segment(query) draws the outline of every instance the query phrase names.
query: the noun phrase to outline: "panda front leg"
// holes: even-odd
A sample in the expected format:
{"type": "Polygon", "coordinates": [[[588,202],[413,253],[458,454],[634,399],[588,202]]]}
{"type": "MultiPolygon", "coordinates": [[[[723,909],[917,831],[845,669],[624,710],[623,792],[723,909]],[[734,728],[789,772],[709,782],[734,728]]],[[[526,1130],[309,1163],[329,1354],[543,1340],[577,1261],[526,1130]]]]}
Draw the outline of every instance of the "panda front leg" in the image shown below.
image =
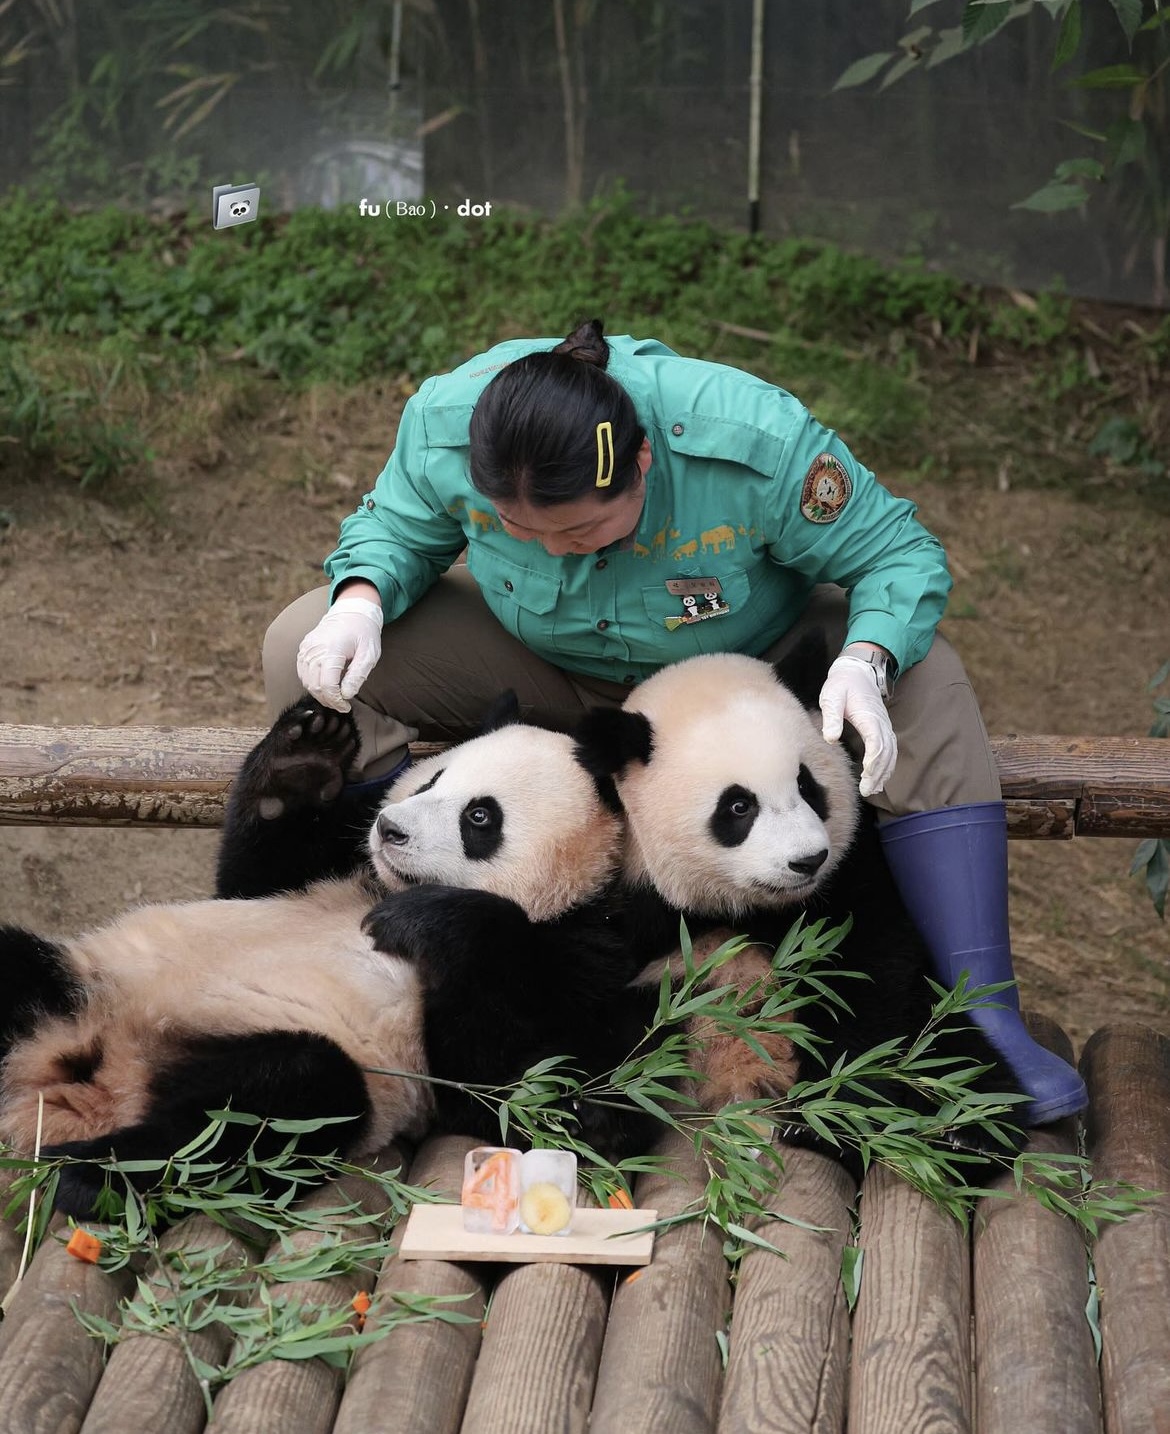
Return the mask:
{"type": "Polygon", "coordinates": [[[377,951],[409,959],[417,968],[426,990],[451,989],[466,992],[468,1009],[473,1009],[479,991],[489,1003],[529,1005],[542,949],[539,924],[532,922],[520,906],[509,899],[481,890],[424,884],[388,894],[372,907],[362,922],[377,951]]]}
{"type": "Polygon", "coordinates": [[[364,860],[366,838],[382,793],[357,792],[345,785],[358,753],[359,739],[352,714],[335,712],[308,696],[286,709],[245,759],[230,791],[217,867],[216,893],[221,897],[258,897],[302,888],[319,878],[352,874],[364,860]]]}
{"type": "MultiPolygon", "coordinates": [[[[417,968],[423,988],[427,1063],[431,1075],[462,1086],[504,1087],[519,1081],[530,1066],[549,1057],[565,1057],[588,1077],[606,1076],[642,1045],[657,1006],[657,988],[634,985],[629,954],[603,903],[550,922],[532,922],[516,903],[488,892],[434,886],[413,887],[387,896],[368,913],[365,924],[379,950],[410,960],[417,968]]],[[[566,1110],[582,1139],[606,1158],[616,1159],[648,1150],[662,1130],[656,1119],[638,1108],[579,1101],[566,1110]]],[[[496,1103],[448,1084],[436,1089],[437,1122],[441,1129],[499,1141],[499,1117],[496,1103]]]]}
{"type": "Polygon", "coordinates": [[[0,1059],[6,1056],[15,1041],[32,1030],[38,1022],[48,1016],[64,1016],[78,1010],[83,1003],[84,994],[64,948],[23,928],[0,924],[0,1059]]]}
{"type": "MultiPolygon", "coordinates": [[[[710,1017],[698,1016],[688,1020],[687,1031],[693,1047],[691,1065],[697,1077],[695,1095],[707,1110],[716,1112],[733,1102],[782,1099],[800,1076],[800,1050],[785,1032],[758,1027],[752,1030],[750,1042],[710,1017]]],[[[751,944],[726,960],[703,983],[703,989],[728,987],[737,1013],[751,1017],[757,1015],[777,983],[767,947],[751,944]]],[[[719,927],[693,939],[693,959],[697,964],[710,958],[721,945],[735,937],[731,928],[719,927]]]]}
{"type": "MultiPolygon", "coordinates": [[[[258,1160],[268,1160],[283,1151],[294,1137],[270,1129],[264,1122],[276,1118],[303,1120],[328,1119],[342,1121],[296,1136],[297,1151],[308,1156],[351,1151],[367,1131],[371,1113],[368,1090],[361,1068],[332,1040],[312,1032],[278,1030],[238,1036],[209,1036],[187,1040],[182,1053],[152,1076],[144,1118],[91,1140],[64,1143],[44,1149],[45,1158],[62,1157],[78,1162],[61,1170],[56,1207],[75,1218],[90,1216],[107,1177],[96,1161],[164,1160],[196,1138],[209,1124],[209,1111],[228,1109],[261,1118],[261,1125],[226,1123],[209,1157],[230,1166],[242,1162],[251,1148],[258,1160]]],[[[278,1173],[255,1167],[255,1175],[262,1193],[275,1197],[288,1187],[278,1173]]],[[[128,1172],[127,1177],[136,1189],[148,1189],[158,1180],[158,1172],[128,1172]]]]}

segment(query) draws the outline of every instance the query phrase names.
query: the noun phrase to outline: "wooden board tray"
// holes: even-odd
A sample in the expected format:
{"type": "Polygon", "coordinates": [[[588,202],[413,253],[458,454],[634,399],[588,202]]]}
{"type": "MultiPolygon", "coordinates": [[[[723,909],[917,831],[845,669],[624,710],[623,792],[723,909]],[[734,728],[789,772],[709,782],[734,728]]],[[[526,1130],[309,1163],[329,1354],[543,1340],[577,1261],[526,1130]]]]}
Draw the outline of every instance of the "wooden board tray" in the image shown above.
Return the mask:
{"type": "Polygon", "coordinates": [[[574,1213],[573,1228],[567,1236],[536,1236],[517,1232],[506,1236],[465,1232],[461,1205],[417,1204],[413,1206],[397,1252],[403,1260],[428,1259],[514,1263],[534,1262],[644,1266],[651,1262],[655,1231],[640,1229],[657,1218],[656,1210],[579,1208],[574,1213]]]}

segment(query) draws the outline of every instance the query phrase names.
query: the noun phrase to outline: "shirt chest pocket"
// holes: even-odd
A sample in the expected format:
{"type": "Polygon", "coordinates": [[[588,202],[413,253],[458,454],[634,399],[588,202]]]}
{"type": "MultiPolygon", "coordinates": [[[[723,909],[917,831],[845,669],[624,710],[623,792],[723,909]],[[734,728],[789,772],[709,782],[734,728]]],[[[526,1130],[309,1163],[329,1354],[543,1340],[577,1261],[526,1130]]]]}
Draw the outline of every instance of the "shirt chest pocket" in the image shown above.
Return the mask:
{"type": "Polygon", "coordinates": [[[555,613],[560,595],[561,583],[558,577],[525,567],[495,553],[485,553],[482,545],[472,542],[467,549],[467,564],[489,607],[508,632],[537,651],[547,646],[553,636],[555,613]]]}
{"type": "Polygon", "coordinates": [[[682,596],[670,593],[663,582],[642,588],[643,606],[659,651],[668,661],[703,652],[747,650],[746,638],[752,627],[750,582],[745,571],[739,570],[698,576],[716,576],[719,586],[719,598],[727,605],[727,611],[705,617],[697,615],[712,610],[703,593],[695,593],[694,618],[679,622],[688,612],[682,596]]]}

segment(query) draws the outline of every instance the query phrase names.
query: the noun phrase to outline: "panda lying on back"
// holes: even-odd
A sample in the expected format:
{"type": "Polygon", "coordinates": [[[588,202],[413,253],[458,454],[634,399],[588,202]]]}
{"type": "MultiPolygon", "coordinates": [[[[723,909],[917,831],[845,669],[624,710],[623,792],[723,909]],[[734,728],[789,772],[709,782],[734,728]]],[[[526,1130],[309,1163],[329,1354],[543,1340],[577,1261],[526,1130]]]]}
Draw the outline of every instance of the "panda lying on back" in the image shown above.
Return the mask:
{"type": "MultiPolygon", "coordinates": [[[[352,1117],[301,1139],[301,1150],[361,1156],[433,1125],[498,1140],[496,1110],[443,1087],[365,1069],[385,1067],[472,1083],[508,1084],[545,1056],[572,1054],[591,1075],[607,1071],[630,1053],[654,1013],[656,992],[628,988],[639,966],[612,921],[613,881],[621,856],[622,824],[574,753],[571,738],[500,717],[486,734],[417,764],[396,782],[379,810],[344,785],[358,748],[352,720],[307,699],[286,711],[246,760],[229,801],[214,900],[143,907],[77,939],[50,941],[15,927],[0,927],[1,1138],[25,1154],[35,1147],[39,1092],[44,1092],[43,1151],[78,1157],[165,1158],[199,1133],[211,1108],[284,1118],[352,1117]]],[[[645,1146],[653,1123],[647,1116],[589,1109],[580,1111],[583,1137],[614,1156],[645,1146]]],[[[94,1167],[79,1165],[64,1171],[57,1204],[72,1214],[88,1214],[102,1182],[94,1167]]],[[[233,1124],[226,1127],[216,1154],[239,1157],[257,1131],[233,1124]]],[[[257,1153],[281,1149],[288,1137],[266,1134],[257,1153]]]]}
{"type": "MultiPolygon", "coordinates": [[[[840,968],[872,979],[843,981],[839,989],[855,1015],[821,1002],[804,1007],[799,1017],[823,1042],[820,1048],[826,1067],[889,1040],[917,1035],[929,1019],[934,996],[928,984],[929,954],[899,897],[879,843],[873,809],[860,804],[857,775],[843,746],[824,741],[816,703],[827,662],[820,644],[805,645],[781,668],[736,653],[698,656],[665,668],[634,690],[620,711],[594,711],[579,736],[579,754],[598,776],[613,776],[628,823],[627,879],[643,894],[644,946],[661,943],[681,912],[693,932],[717,923],[774,947],[801,913],[834,926],[852,915],[852,927],[837,948],[840,968]]],[[[1018,1095],[1019,1084],[974,1022],[957,1016],[934,1044],[935,1053],[991,1068],[975,1081],[975,1089],[1018,1095]]],[[[788,1068],[800,1080],[824,1073],[819,1061],[800,1052],[788,1068]]],[[[895,1103],[926,1109],[926,1100],[902,1085],[886,1093],[895,1103]]],[[[791,1084],[791,1074],[775,1084],[780,1094],[791,1084]]]]}

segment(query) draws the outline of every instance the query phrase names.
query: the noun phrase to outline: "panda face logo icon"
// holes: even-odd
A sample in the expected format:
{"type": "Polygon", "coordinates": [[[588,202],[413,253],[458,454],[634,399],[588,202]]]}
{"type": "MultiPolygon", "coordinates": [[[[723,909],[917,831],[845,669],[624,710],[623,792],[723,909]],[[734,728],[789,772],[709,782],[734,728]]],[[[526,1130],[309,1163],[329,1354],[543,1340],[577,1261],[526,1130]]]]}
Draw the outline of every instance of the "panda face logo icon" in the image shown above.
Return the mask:
{"type": "Polygon", "coordinates": [[[213,223],[216,230],[254,221],[258,216],[260,192],[256,184],[238,185],[220,185],[213,188],[213,223]]]}

